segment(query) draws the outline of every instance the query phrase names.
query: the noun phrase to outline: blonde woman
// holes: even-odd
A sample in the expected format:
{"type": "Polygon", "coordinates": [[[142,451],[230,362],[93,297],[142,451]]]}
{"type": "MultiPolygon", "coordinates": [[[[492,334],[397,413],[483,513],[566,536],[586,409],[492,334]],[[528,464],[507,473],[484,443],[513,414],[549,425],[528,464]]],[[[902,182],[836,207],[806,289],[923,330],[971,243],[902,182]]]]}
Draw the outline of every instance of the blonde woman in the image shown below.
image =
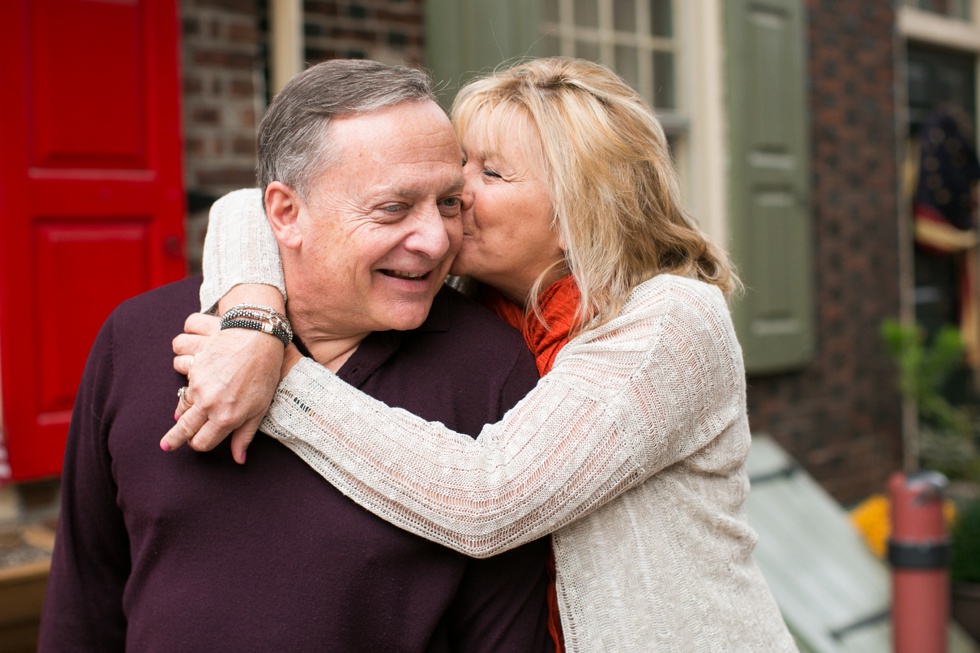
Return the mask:
{"type": "MultiPolygon", "coordinates": [[[[650,107],[612,71],[587,61],[555,58],[531,61],[474,82],[459,92],[452,113],[464,154],[463,245],[451,271],[479,282],[478,297],[522,330],[544,376],[536,388],[498,423],[486,426],[476,441],[366,397],[291,347],[286,349],[283,378],[260,429],[284,442],[328,480],[360,504],[398,526],[471,556],[489,556],[552,533],[558,611],[567,651],[796,651],[768,587],[750,556],[756,539],[742,512],[749,485],[744,463],[750,445],[743,363],[725,299],[739,283],[725,255],[708,242],[682,208],[666,138],[650,107]]],[[[193,447],[203,450],[265,408],[268,395],[248,399],[248,408],[231,406],[215,379],[277,377],[279,359],[251,348],[246,356],[203,355],[204,337],[182,336],[175,366],[185,373],[195,353],[189,396],[194,402],[163,442],[166,449],[192,438],[193,447]]],[[[269,299],[268,290],[242,282],[283,285],[274,264],[248,271],[249,261],[270,258],[236,250],[237,241],[263,239],[258,193],[223,204],[209,229],[204,304],[208,306],[234,287],[235,298],[269,299]]],[[[221,331],[223,341],[265,338],[262,352],[283,346],[265,334],[221,331]]],[[[217,331],[208,317],[190,318],[189,329],[201,335],[217,331]]]]}

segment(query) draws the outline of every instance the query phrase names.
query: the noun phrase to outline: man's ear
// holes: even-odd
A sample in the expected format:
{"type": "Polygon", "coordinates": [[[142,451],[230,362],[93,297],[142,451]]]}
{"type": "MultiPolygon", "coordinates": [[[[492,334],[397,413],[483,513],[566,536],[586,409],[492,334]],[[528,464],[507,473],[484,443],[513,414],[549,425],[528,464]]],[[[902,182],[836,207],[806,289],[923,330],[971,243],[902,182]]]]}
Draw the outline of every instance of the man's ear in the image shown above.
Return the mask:
{"type": "Polygon", "coordinates": [[[305,209],[305,204],[296,191],[283,183],[276,181],[267,185],[264,197],[266,215],[276,239],[284,247],[292,249],[298,249],[302,243],[302,234],[299,221],[301,211],[305,209]]]}

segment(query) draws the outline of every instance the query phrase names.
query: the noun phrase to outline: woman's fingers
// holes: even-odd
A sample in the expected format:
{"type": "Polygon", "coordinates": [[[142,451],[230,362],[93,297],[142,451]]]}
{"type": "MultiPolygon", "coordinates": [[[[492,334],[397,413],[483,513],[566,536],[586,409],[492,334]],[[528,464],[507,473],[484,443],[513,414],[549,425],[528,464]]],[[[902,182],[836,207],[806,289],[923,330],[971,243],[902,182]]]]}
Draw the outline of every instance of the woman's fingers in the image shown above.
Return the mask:
{"type": "Polygon", "coordinates": [[[209,419],[203,424],[188,442],[189,447],[196,451],[201,452],[210,451],[220,443],[229,433],[228,429],[209,419]]]}
{"type": "MultiPolygon", "coordinates": [[[[208,417],[209,413],[207,409],[193,405],[188,399],[190,395],[185,386],[184,393],[179,395],[177,409],[175,415],[176,423],[160,441],[160,448],[165,451],[172,451],[186,444],[196,451],[209,451],[219,444],[231,431],[227,425],[208,417]]],[[[234,459],[243,464],[245,457],[245,450],[253,438],[263,416],[259,415],[234,431],[237,437],[232,439],[232,450],[234,459]]]]}
{"type": "Polygon", "coordinates": [[[185,320],[184,332],[175,337],[172,342],[173,351],[177,355],[188,355],[192,356],[201,352],[209,341],[209,337],[220,331],[220,319],[216,317],[199,313],[193,313],[185,320]]]}
{"type": "Polygon", "coordinates": [[[191,366],[194,361],[194,355],[178,355],[174,357],[173,366],[176,371],[186,376],[189,375],[191,366]]]}
{"type": "Polygon", "coordinates": [[[206,412],[195,406],[191,405],[179,417],[176,423],[163,437],[160,442],[160,448],[164,451],[173,451],[192,439],[208,421],[206,412]]]}
{"type": "Polygon", "coordinates": [[[244,464],[246,457],[246,451],[251,442],[254,438],[263,416],[259,415],[244,424],[232,433],[230,444],[233,457],[239,464],[244,464]]]}
{"type": "Polygon", "coordinates": [[[174,369],[187,376],[189,388],[179,400],[175,416],[177,422],[161,441],[160,446],[165,450],[175,449],[187,442],[192,449],[199,451],[211,450],[230,434],[236,434],[231,443],[234,460],[243,463],[246,450],[269,406],[283,366],[284,350],[281,342],[265,333],[243,329],[219,330],[213,317],[196,314],[186,319],[185,328],[205,333],[213,328],[213,334],[185,333],[173,339],[174,369]]]}
{"type": "Polygon", "coordinates": [[[185,333],[205,336],[212,335],[220,330],[220,319],[216,316],[199,313],[192,313],[185,321],[184,329],[185,333]]]}
{"type": "Polygon", "coordinates": [[[172,342],[172,349],[176,355],[196,355],[203,351],[210,340],[210,336],[193,334],[182,333],[175,337],[172,342]]]}

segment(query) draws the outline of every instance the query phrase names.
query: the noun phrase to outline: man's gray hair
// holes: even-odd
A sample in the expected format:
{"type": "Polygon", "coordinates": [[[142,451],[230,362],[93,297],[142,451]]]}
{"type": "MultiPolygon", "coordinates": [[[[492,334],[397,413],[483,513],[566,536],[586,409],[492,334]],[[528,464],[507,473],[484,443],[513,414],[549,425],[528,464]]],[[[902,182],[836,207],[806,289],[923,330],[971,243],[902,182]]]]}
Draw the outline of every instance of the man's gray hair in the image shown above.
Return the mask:
{"type": "Polygon", "coordinates": [[[263,189],[272,181],[280,181],[295,190],[306,199],[315,174],[330,164],[332,152],[325,138],[328,125],[333,118],[374,111],[408,101],[435,101],[431,79],[424,71],[402,66],[392,66],[369,60],[337,59],[319,63],[293,78],[272,101],[260,124],[258,136],[259,184],[263,189]]]}

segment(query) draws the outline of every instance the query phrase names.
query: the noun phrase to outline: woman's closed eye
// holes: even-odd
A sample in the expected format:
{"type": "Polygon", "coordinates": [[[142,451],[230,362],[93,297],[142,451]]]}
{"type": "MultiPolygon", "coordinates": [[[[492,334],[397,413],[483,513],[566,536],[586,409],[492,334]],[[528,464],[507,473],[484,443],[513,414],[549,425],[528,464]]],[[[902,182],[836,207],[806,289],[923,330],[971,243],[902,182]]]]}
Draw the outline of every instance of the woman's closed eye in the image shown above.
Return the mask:
{"type": "Polygon", "coordinates": [[[482,172],[483,175],[488,177],[495,178],[503,178],[500,174],[486,167],[482,172]]]}

